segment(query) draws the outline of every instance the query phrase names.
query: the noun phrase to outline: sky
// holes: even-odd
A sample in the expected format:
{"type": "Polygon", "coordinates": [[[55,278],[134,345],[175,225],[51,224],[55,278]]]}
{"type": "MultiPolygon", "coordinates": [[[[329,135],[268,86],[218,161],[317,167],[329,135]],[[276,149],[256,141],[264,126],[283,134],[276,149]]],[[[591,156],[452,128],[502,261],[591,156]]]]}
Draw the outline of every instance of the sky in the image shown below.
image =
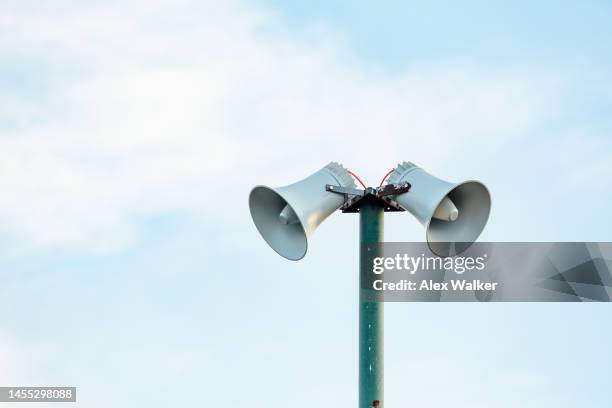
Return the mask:
{"type": "MultiPolygon", "coordinates": [[[[355,406],[357,399],[357,273],[358,218],[335,213],[315,232],[304,260],[292,263],[279,257],[261,239],[250,219],[246,198],[253,185],[283,186],[305,177],[332,161],[339,161],[372,185],[399,162],[412,161],[445,180],[480,179],[490,188],[494,207],[482,241],[610,241],[612,130],[612,44],[612,6],[603,1],[559,2],[410,2],[232,0],[36,1],[3,0],[0,5],[0,238],[0,305],[6,312],[0,323],[0,385],[77,385],[79,407],[181,406],[268,407],[355,406]]],[[[386,405],[436,407],[608,407],[607,367],[612,361],[608,304],[386,304],[386,405]]],[[[388,241],[417,241],[425,238],[421,225],[405,213],[386,216],[385,236],[388,241]]]]}

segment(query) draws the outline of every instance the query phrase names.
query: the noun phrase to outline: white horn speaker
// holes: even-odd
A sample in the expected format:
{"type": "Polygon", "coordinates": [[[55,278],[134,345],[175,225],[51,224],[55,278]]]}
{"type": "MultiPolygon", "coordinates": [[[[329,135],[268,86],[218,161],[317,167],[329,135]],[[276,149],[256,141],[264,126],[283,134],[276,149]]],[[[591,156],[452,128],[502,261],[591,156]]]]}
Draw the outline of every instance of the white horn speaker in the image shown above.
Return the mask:
{"type": "Polygon", "coordinates": [[[338,163],[332,162],[312,175],[298,182],[287,186],[275,188],[264,186],[256,186],[251,190],[249,198],[249,205],[252,218],[257,229],[267,243],[280,255],[291,260],[298,260],[304,257],[307,251],[309,238],[317,227],[331,214],[342,206],[344,202],[344,196],[326,191],[326,184],[355,188],[355,183],[349,172],[338,163]]]}
{"type": "Polygon", "coordinates": [[[451,256],[461,253],[471,245],[478,237],[484,228],[489,216],[491,204],[490,194],[485,185],[477,181],[467,181],[459,183],[451,183],[437,178],[410,162],[403,162],[396,167],[389,178],[389,183],[397,184],[408,182],[412,185],[409,192],[394,197],[397,202],[416,217],[426,229],[426,238],[430,249],[438,256],[451,256]]]}

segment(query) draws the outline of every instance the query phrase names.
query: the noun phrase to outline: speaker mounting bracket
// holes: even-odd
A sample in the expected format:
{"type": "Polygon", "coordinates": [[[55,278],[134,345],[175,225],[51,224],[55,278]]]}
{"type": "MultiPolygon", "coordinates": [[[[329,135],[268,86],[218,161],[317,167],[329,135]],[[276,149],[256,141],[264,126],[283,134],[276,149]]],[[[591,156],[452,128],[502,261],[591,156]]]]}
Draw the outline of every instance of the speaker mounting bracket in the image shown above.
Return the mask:
{"type": "Polygon", "coordinates": [[[342,194],[346,196],[363,196],[364,192],[364,190],[340,186],[326,184],[326,191],[328,191],[333,193],[342,194]]]}
{"type": "Polygon", "coordinates": [[[344,195],[345,201],[340,210],[344,213],[358,213],[360,208],[364,203],[374,203],[384,208],[384,212],[396,212],[407,211],[391,197],[408,192],[412,186],[406,182],[401,184],[389,184],[375,188],[370,187],[363,190],[331,185],[326,185],[326,191],[344,195]]]}

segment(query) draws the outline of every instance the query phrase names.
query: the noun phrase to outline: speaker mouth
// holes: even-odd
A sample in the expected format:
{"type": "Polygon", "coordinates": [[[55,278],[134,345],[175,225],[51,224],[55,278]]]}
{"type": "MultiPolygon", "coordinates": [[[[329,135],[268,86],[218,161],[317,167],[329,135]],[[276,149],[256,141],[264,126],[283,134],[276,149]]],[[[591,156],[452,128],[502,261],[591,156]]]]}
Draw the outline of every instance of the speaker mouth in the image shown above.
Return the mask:
{"type": "MultiPolygon", "coordinates": [[[[476,240],[486,225],[490,213],[491,203],[490,193],[485,185],[477,181],[466,181],[452,188],[446,195],[454,204],[460,213],[455,221],[447,221],[431,218],[426,228],[426,235],[428,246],[433,253],[442,257],[457,255],[469,248],[476,240]]],[[[439,206],[444,198],[444,196],[437,205],[439,206]]]]}
{"type": "Polygon", "coordinates": [[[302,259],[307,252],[308,244],[306,233],[303,226],[302,221],[292,224],[283,223],[279,217],[284,208],[287,206],[294,210],[285,198],[272,188],[265,186],[256,186],[251,191],[249,197],[249,203],[250,211],[254,224],[261,235],[271,248],[284,258],[295,261],[302,259]]]}

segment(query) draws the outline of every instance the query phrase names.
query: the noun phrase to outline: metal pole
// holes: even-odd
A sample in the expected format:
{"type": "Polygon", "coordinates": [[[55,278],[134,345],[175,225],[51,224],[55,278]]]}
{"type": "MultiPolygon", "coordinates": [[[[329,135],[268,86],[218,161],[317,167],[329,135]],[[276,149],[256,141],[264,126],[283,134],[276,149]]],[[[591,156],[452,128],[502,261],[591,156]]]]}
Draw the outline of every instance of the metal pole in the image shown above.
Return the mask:
{"type": "Polygon", "coordinates": [[[370,246],[370,251],[366,250],[364,244],[369,244],[383,242],[384,228],[384,207],[375,202],[365,202],[360,208],[360,260],[359,335],[359,408],[384,407],[384,381],[384,302],[376,302],[366,299],[363,288],[364,283],[371,280],[366,277],[371,276],[372,258],[378,256],[376,246],[370,246]],[[374,401],[379,401],[378,405],[374,401]]]}

